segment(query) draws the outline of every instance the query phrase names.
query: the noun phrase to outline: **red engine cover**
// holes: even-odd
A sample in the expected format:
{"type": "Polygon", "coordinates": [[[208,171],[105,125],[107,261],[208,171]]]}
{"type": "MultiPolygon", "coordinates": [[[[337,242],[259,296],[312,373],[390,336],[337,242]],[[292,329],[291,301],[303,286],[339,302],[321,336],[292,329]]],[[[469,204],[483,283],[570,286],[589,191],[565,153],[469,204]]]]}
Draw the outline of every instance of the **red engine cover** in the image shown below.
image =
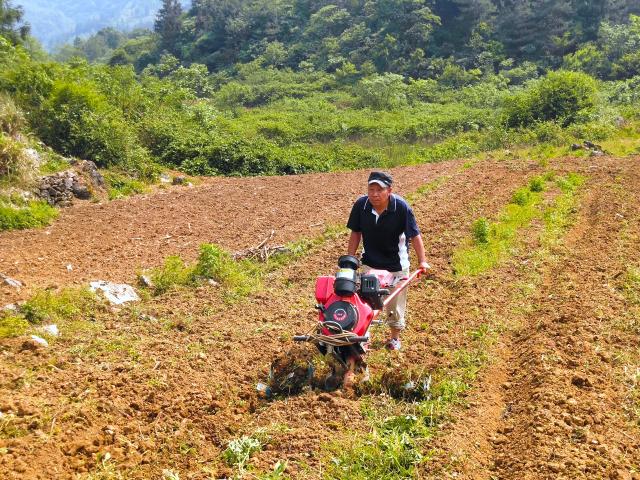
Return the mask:
{"type": "Polygon", "coordinates": [[[335,276],[321,276],[316,279],[315,295],[316,299],[320,304],[325,305],[330,297],[334,294],[334,286],[335,276]]]}
{"type": "MultiPolygon", "coordinates": [[[[358,313],[358,319],[355,326],[352,329],[353,333],[359,336],[364,336],[368,330],[372,320],[373,320],[373,309],[356,294],[348,297],[343,297],[336,295],[332,290],[331,295],[323,305],[326,307],[337,301],[342,301],[350,303],[355,307],[358,313]]],[[[333,332],[323,328],[323,334],[328,335],[332,335],[333,332]]],[[[324,314],[320,311],[319,318],[320,323],[324,321],[324,314]]],[[[319,277],[323,279],[327,277],[319,277]]],[[[316,289],[316,297],[318,298],[316,289]]]]}

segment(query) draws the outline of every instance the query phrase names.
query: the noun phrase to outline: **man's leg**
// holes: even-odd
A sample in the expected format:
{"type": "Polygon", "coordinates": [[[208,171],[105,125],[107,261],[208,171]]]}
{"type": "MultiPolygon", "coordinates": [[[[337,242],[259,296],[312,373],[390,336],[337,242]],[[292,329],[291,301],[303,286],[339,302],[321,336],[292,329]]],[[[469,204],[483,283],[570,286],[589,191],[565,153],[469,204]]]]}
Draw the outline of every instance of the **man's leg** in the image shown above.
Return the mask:
{"type": "MultiPolygon", "coordinates": [[[[391,339],[400,340],[400,335],[405,327],[405,317],[408,289],[405,289],[398,294],[387,306],[387,323],[390,328],[391,339]]],[[[408,278],[408,272],[394,272],[398,283],[404,278],[408,278]]]]}

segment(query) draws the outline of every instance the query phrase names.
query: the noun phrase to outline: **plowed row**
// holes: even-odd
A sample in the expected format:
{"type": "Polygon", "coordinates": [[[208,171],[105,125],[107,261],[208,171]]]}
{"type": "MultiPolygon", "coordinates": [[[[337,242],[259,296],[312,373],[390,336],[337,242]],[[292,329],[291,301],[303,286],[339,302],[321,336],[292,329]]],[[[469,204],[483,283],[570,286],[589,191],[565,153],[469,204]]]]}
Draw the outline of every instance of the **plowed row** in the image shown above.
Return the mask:
{"type": "MultiPolygon", "coordinates": [[[[544,171],[538,164],[519,159],[508,162],[484,161],[465,169],[459,161],[394,171],[403,194],[439,178],[438,186],[413,203],[437,277],[412,289],[405,350],[391,360],[402,366],[419,365],[434,369],[447,362],[450,353],[469,344],[469,332],[481,325],[501,326],[487,364],[470,395],[467,407],[456,410],[451,421],[429,447],[438,453],[436,460],[420,465],[420,476],[471,478],[629,478],[639,466],[640,435],[629,412],[629,383],[620,354],[637,348],[638,333],[620,327],[626,301],[616,288],[616,277],[630,263],[639,264],[637,234],[640,218],[637,203],[639,182],[636,159],[562,160],[548,167],[560,172],[581,171],[590,178],[582,192],[574,223],[560,247],[536,265],[536,288],[524,298],[518,294],[522,282],[531,280],[530,262],[538,246],[535,225],[523,233],[523,245],[512,259],[482,277],[454,281],[449,263],[452,252],[469,233],[469,225],[480,216],[494,217],[509,200],[513,190],[544,171]]],[[[229,441],[263,428],[271,440],[252,460],[253,469],[267,471],[277,460],[286,460],[291,478],[323,478],[328,459],[327,446],[369,430],[361,411],[361,399],[310,391],[287,399],[264,401],[254,390],[273,358],[290,347],[291,334],[306,332],[313,324],[312,299],[315,276],[333,272],[335,260],[346,249],[346,238],[340,236],[270,276],[263,290],[240,303],[227,304],[215,287],[175,291],[120,312],[100,312],[94,331],[64,335],[43,353],[20,352],[21,340],[4,340],[0,346],[0,412],[15,411],[26,427],[19,436],[0,439],[0,466],[10,478],[71,478],[112,468],[129,478],[161,478],[163,468],[179,472],[182,478],[223,478],[234,473],[219,456],[229,441]]],[[[281,242],[320,232],[323,225],[343,222],[352,199],[361,191],[365,172],[352,173],[281,178],[216,180],[199,187],[109,204],[76,208],[49,229],[52,242],[42,243],[45,232],[0,235],[0,270],[26,280],[29,285],[44,286],[52,275],[61,284],[93,278],[128,280],[139,267],[159,264],[168,253],[194,258],[198,244],[209,240],[235,250],[254,245],[273,228],[281,242]],[[91,250],[109,262],[89,257],[91,250]],[[68,274],[66,261],[75,266],[68,274]]]]}

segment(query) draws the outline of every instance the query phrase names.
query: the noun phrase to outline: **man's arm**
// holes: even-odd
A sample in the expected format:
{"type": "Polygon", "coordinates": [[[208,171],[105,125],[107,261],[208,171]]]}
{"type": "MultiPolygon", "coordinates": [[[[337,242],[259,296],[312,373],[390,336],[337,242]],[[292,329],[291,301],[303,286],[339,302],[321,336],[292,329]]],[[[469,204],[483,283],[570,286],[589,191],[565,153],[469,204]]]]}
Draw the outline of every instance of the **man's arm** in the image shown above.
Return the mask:
{"type": "Polygon", "coordinates": [[[412,245],[417,255],[420,267],[426,271],[430,267],[426,260],[425,250],[424,249],[424,244],[421,235],[417,235],[413,237],[412,236],[411,241],[412,245]]]}
{"type": "Polygon", "coordinates": [[[349,238],[347,254],[355,256],[356,253],[361,240],[362,234],[363,233],[359,232],[352,231],[349,238]]]}

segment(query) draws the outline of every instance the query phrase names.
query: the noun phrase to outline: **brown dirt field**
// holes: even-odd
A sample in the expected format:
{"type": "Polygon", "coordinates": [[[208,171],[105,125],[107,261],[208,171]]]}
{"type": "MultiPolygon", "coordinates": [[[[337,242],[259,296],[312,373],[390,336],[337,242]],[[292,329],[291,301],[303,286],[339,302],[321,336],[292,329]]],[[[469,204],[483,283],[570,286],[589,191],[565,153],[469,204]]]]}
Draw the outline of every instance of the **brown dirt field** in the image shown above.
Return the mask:
{"type": "MultiPolygon", "coordinates": [[[[84,202],[63,211],[59,219],[48,228],[0,233],[0,272],[22,282],[28,287],[21,292],[24,298],[33,287],[47,287],[98,280],[131,281],[139,270],[156,266],[169,255],[180,255],[186,259],[194,259],[202,243],[215,243],[233,251],[242,250],[256,245],[274,230],[273,244],[285,243],[300,238],[317,236],[328,225],[345,223],[345,214],[353,200],[365,190],[367,171],[345,173],[300,175],[296,176],[210,179],[195,188],[173,187],[156,193],[98,204],[84,202]]],[[[446,162],[438,164],[393,169],[398,192],[409,192],[434,179],[452,173],[462,162],[446,162]]],[[[7,303],[17,298],[15,290],[3,284],[0,288],[0,302],[7,303]]]]}
{"type": "MultiPolygon", "coordinates": [[[[488,323],[504,328],[467,400],[428,447],[439,453],[435,461],[421,464],[416,478],[630,478],[640,465],[638,432],[630,413],[629,380],[625,375],[633,363],[639,332],[620,328],[626,305],[615,276],[629,264],[638,264],[639,223],[637,159],[599,159],[595,169],[590,160],[562,159],[551,166],[558,171],[581,171],[588,175],[575,223],[549,261],[532,264],[537,225],[533,225],[512,260],[475,279],[453,280],[449,264],[452,251],[468,234],[470,224],[480,216],[494,217],[508,201],[513,190],[544,170],[535,163],[517,159],[507,162],[484,161],[466,169],[460,161],[395,170],[402,193],[439,178],[441,183],[413,204],[437,278],[412,288],[404,350],[396,355],[378,352],[386,361],[432,369],[449,362],[452,352],[470,344],[470,331],[488,323]],[[527,298],[516,294],[533,271],[542,280],[527,298]]],[[[297,396],[268,402],[257,397],[255,386],[274,357],[290,348],[290,335],[307,331],[313,324],[313,284],[317,275],[333,272],[336,258],[347,246],[342,235],[270,275],[263,290],[238,303],[226,303],[217,288],[180,289],[121,310],[96,312],[95,329],[64,332],[47,350],[21,351],[22,339],[0,341],[0,412],[14,412],[20,433],[0,440],[0,467],[12,478],[120,478],[106,475],[112,466],[126,478],[161,478],[163,468],[180,472],[180,478],[223,478],[234,474],[219,457],[229,441],[262,429],[270,438],[267,446],[250,461],[254,469],[267,472],[277,460],[286,460],[291,478],[325,478],[332,444],[338,445],[369,429],[359,398],[309,391],[297,396]],[[113,461],[100,463],[107,451],[113,461]]],[[[274,228],[279,243],[320,233],[326,225],[344,222],[350,203],[361,190],[363,171],[356,173],[249,179],[216,179],[192,190],[183,188],[103,205],[82,205],[67,212],[49,229],[56,242],[42,243],[45,232],[0,236],[0,270],[33,286],[82,282],[95,277],[127,281],[140,268],[159,264],[166,255],[177,253],[193,259],[200,243],[213,241],[233,250],[249,247],[274,228]],[[263,215],[248,213],[262,189],[263,215]],[[67,274],[66,263],[75,267],[67,274]]],[[[374,339],[384,338],[384,329],[375,330],[374,339]]]]}

